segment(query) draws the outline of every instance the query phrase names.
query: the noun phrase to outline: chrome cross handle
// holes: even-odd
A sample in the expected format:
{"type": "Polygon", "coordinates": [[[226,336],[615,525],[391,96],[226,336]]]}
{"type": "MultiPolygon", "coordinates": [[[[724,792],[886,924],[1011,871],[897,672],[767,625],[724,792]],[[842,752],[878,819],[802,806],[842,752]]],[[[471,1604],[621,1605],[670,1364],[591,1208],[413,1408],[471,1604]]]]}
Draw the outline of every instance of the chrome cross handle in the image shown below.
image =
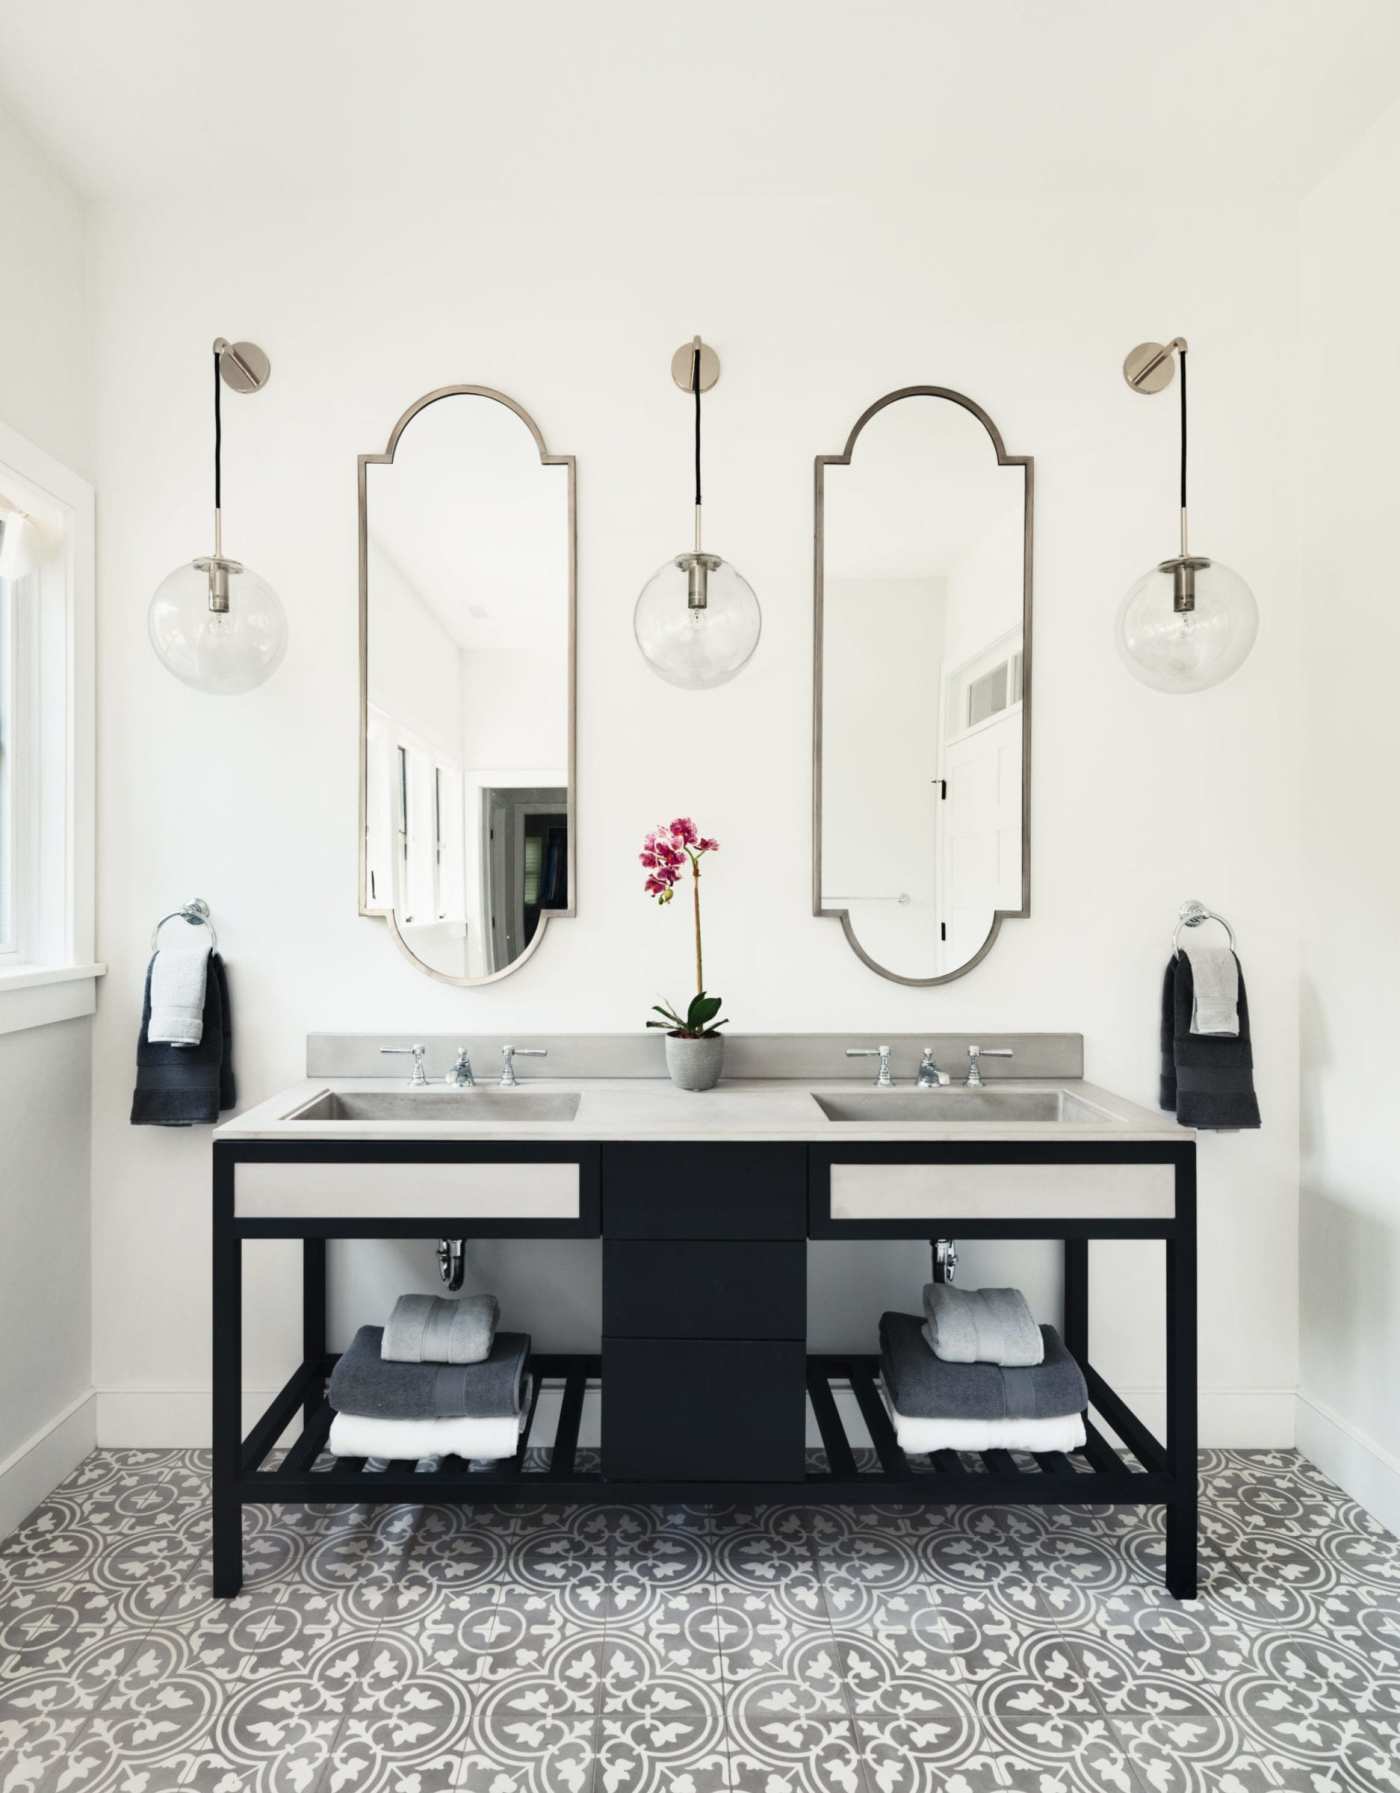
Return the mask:
{"type": "Polygon", "coordinates": [[[502,1068],[498,1087],[507,1088],[517,1087],[518,1083],[514,1068],[514,1059],[518,1056],[548,1056],[548,1050],[543,1048],[529,1048],[506,1044],[501,1047],[502,1057],[502,1068]]]}
{"type": "Polygon", "coordinates": [[[878,1088],[894,1088],[894,1080],[890,1071],[891,1046],[887,1045],[880,1045],[874,1048],[846,1049],[846,1057],[878,1057],[879,1063],[874,1085],[878,1088]]]}

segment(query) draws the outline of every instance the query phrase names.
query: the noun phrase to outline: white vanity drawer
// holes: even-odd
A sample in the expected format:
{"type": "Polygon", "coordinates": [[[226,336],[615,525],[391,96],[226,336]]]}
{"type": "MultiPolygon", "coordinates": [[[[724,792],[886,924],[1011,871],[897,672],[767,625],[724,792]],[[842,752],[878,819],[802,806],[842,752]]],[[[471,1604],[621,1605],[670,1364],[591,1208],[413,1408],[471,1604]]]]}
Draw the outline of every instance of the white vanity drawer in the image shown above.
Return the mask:
{"type": "Polygon", "coordinates": [[[891,1164],[836,1162],[830,1165],[829,1219],[833,1222],[934,1221],[949,1219],[1171,1219],[1174,1214],[1174,1168],[1169,1163],[965,1164],[891,1164]]]}
{"type": "Polygon", "coordinates": [[[579,1162],[271,1162],[238,1162],[235,1175],[234,1214],[240,1220],[343,1218],[349,1220],[432,1218],[457,1221],[581,1221],[584,1216],[579,1162]]]}

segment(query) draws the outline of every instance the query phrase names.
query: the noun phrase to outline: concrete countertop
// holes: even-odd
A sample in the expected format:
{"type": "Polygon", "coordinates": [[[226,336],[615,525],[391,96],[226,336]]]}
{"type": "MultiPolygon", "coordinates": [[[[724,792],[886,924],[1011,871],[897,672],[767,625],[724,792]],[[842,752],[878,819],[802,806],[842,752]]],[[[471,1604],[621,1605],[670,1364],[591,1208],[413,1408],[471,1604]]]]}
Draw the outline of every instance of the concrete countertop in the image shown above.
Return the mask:
{"type": "MultiPolygon", "coordinates": [[[[522,1069],[518,1095],[579,1093],[579,1107],[572,1120],[537,1120],[509,1117],[469,1118],[474,1091],[461,1092],[462,1116],[424,1120],[297,1120],[294,1113],[327,1093],[408,1091],[404,1078],[307,1078],[217,1127],[215,1142],[435,1139],[519,1142],[675,1141],[679,1142],[794,1141],[807,1143],[1085,1141],[1186,1143],[1195,1135],[1167,1114],[1132,1103],[1082,1079],[1000,1079],[988,1088],[1020,1092],[1063,1091],[1097,1110],[1102,1119],[1044,1122],[940,1119],[940,1112],[960,1100],[960,1087],[918,1092],[928,1105],[928,1120],[829,1121],[813,1094],[847,1097],[862,1092],[884,1099],[861,1079],[816,1083],[776,1079],[728,1080],[710,1092],[683,1092],[661,1078],[528,1078],[522,1069]]],[[[908,1095],[914,1086],[905,1080],[894,1093],[908,1095]]],[[[496,1085],[483,1079],[480,1088],[496,1096],[496,1085]]],[[[428,1088],[445,1092],[441,1081],[428,1088]]]]}

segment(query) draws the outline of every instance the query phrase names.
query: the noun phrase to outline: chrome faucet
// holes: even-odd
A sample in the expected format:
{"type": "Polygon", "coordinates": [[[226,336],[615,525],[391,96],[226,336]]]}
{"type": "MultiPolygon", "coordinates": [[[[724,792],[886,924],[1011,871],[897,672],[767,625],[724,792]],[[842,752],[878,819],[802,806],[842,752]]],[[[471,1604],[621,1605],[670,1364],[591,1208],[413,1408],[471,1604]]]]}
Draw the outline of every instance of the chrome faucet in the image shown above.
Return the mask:
{"type": "Polygon", "coordinates": [[[548,1049],[520,1047],[509,1044],[501,1046],[502,1060],[502,1068],[499,1080],[499,1088],[513,1088],[519,1086],[514,1067],[514,1059],[518,1056],[548,1056],[548,1049]]]}
{"type": "Polygon", "coordinates": [[[424,1062],[426,1047],[419,1042],[412,1045],[380,1049],[383,1055],[413,1055],[413,1068],[410,1080],[411,1088],[426,1088],[429,1082],[426,1072],[424,1062]]]}
{"type": "Polygon", "coordinates": [[[951,1076],[937,1066],[932,1047],[925,1047],[920,1063],[915,1086],[921,1089],[930,1089],[950,1086],[951,1076]]]}
{"type": "Polygon", "coordinates": [[[968,1070],[966,1080],[966,1088],[981,1088],[986,1085],[980,1070],[980,1057],[985,1056],[1010,1058],[1014,1056],[1013,1048],[986,1048],[970,1043],[967,1049],[968,1059],[968,1070]]]}
{"type": "Polygon", "coordinates": [[[878,1057],[879,1064],[874,1087],[884,1089],[893,1088],[895,1084],[890,1069],[891,1046],[885,1044],[874,1048],[846,1049],[846,1057],[878,1057]]]}
{"type": "Polygon", "coordinates": [[[445,1076],[445,1082],[450,1086],[458,1088],[475,1088],[475,1080],[468,1049],[463,1046],[458,1048],[454,1063],[445,1076]]]}

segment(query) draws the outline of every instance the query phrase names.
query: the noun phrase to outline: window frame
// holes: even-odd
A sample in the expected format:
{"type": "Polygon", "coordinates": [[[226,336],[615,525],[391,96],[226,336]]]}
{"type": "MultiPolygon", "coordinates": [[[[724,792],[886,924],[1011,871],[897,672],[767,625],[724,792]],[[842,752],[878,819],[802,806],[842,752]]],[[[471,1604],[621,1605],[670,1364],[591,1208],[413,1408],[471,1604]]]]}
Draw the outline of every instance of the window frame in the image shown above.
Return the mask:
{"type": "Polygon", "coordinates": [[[95,499],[91,485],[17,432],[0,422],[0,494],[34,515],[55,547],[31,576],[12,584],[16,650],[12,676],[16,697],[11,748],[15,834],[13,869],[14,941],[0,956],[0,1034],[95,1012],[97,978],[106,970],[95,958],[95,499]]]}

